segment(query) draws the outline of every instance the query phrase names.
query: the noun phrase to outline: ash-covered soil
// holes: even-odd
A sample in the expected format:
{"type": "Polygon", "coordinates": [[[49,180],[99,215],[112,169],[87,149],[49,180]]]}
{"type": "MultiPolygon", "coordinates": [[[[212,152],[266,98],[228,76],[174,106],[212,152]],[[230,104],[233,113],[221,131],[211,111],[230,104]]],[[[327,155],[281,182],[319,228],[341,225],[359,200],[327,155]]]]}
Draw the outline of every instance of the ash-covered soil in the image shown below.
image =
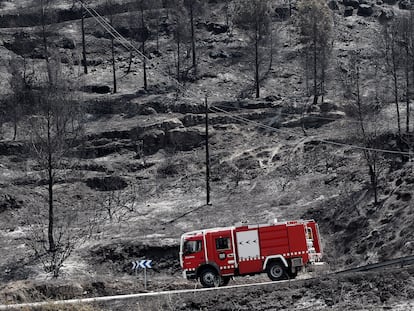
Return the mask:
{"type": "MultiPolygon", "coordinates": [[[[305,93],[305,80],[299,52],[301,45],[292,19],[272,19],[273,30],[278,36],[274,65],[263,81],[260,99],[253,99],[251,58],[246,34],[235,27],[230,34],[211,31],[211,23],[223,27],[222,2],[210,1],[211,9],[202,16],[197,27],[200,65],[197,79],[186,81],[187,93],[177,93],[169,78],[149,69],[149,90],[143,91],[141,61],[134,56],[130,73],[126,74],[130,54],[117,44],[118,94],[112,94],[109,38],[92,17],[86,19],[89,74],[78,76],[81,46],[78,7],[71,11],[72,1],[62,1],[57,7],[59,19],[51,31],[52,41],[61,54],[63,70],[78,83],[77,95],[86,113],[85,142],[71,154],[76,174],[68,175],[62,169],[56,185],[56,213],[77,212],[85,220],[98,210],[102,219],[90,238],[76,249],[63,266],[60,280],[51,280],[27,243],[31,233],[32,216],[46,212],[45,176],[27,152],[30,143],[23,125],[19,125],[16,141],[12,141],[13,125],[9,119],[1,122],[0,161],[0,296],[6,303],[130,293],[143,290],[142,276],[131,271],[131,261],[152,258],[155,267],[150,272],[149,290],[166,290],[193,287],[194,283],[182,281],[178,258],[178,244],[181,233],[196,229],[230,225],[247,220],[251,223],[265,223],[272,219],[314,218],[319,224],[324,248],[324,258],[332,271],[412,254],[414,250],[413,177],[413,164],[400,157],[388,156],[380,178],[380,204],[375,207],[369,187],[369,178],[362,152],[352,147],[361,143],[356,130],[355,120],[350,118],[337,67],[342,68],[350,50],[363,49],[361,66],[367,66],[376,51],[371,39],[378,36],[384,17],[408,13],[397,5],[373,4],[374,15],[343,17],[345,6],[339,3],[339,10],[332,11],[335,22],[333,48],[334,59],[327,74],[329,78],[325,102],[313,107],[305,93]],[[205,205],[204,103],[198,94],[208,90],[210,105],[230,112],[210,112],[211,205],[205,205]],[[104,207],[109,198],[119,201],[112,212],[104,207]],[[338,142],[343,146],[322,144],[321,139],[338,142]],[[274,130],[260,128],[254,122],[270,125],[274,130]],[[248,125],[233,117],[241,117],[253,121],[248,125]]],[[[262,288],[249,288],[169,297],[132,303],[137,310],[254,310],[279,309],[346,310],[411,309],[413,302],[413,272],[409,269],[301,281],[297,283],[268,285],[262,288]]],[[[44,61],[39,53],[41,44],[40,27],[32,17],[37,14],[20,10],[30,7],[35,1],[1,1],[0,9],[4,16],[0,30],[1,82],[0,94],[10,94],[11,61],[27,59],[36,79],[42,76],[44,61]]],[[[160,49],[157,54],[155,37],[149,38],[148,49],[152,60],[161,69],[168,72],[174,69],[174,39],[170,29],[172,21],[163,10],[163,30],[159,39],[160,49]]],[[[395,111],[391,103],[383,108],[378,128],[382,149],[400,149],[396,135],[395,111]]],[[[137,12],[127,10],[126,1],[118,1],[114,18],[121,29],[137,12]]],[[[245,277],[235,283],[255,281],[245,277]]],[[[375,90],[372,86],[364,91],[371,95],[375,90]]],[[[102,1],[94,3],[99,10],[102,1]]],[[[409,135],[407,146],[413,146],[409,135]]]]}

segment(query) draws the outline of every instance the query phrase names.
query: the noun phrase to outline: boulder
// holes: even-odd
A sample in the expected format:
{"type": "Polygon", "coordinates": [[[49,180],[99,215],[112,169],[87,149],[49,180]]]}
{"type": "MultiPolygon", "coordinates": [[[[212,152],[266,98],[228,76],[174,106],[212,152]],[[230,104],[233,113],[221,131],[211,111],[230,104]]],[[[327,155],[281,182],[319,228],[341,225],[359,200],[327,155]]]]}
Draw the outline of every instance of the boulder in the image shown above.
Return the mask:
{"type": "Polygon", "coordinates": [[[352,16],[353,14],[353,10],[355,9],[351,6],[347,6],[346,8],[345,6],[344,13],[344,17],[352,16]]]}
{"type": "Polygon", "coordinates": [[[383,8],[380,13],[378,17],[378,18],[381,23],[385,23],[388,22],[394,18],[395,14],[393,10],[394,9],[388,8],[383,8]]]}
{"type": "Polygon", "coordinates": [[[229,28],[227,25],[223,24],[211,23],[207,23],[206,25],[206,29],[214,34],[220,34],[225,33],[227,32],[229,28]]]}
{"type": "Polygon", "coordinates": [[[152,107],[147,106],[143,107],[140,113],[142,115],[152,115],[157,114],[157,111],[152,107]]]}
{"type": "Polygon", "coordinates": [[[183,123],[177,118],[173,118],[168,120],[163,121],[161,125],[162,129],[166,132],[173,129],[183,127],[183,123]]]}
{"type": "Polygon", "coordinates": [[[168,145],[176,150],[184,151],[188,151],[194,148],[198,147],[204,143],[205,139],[205,130],[197,127],[192,128],[177,128],[172,130],[167,133],[167,141],[168,145]]]}
{"type": "Polygon", "coordinates": [[[24,154],[28,150],[26,145],[25,144],[21,142],[11,141],[1,141],[0,144],[0,155],[10,156],[14,155],[18,156],[24,154]]]}
{"type": "Polygon", "coordinates": [[[231,56],[228,53],[222,50],[218,51],[210,51],[209,56],[210,57],[214,59],[221,58],[228,58],[231,56]]]}
{"type": "Polygon", "coordinates": [[[339,10],[338,2],[335,0],[330,0],[328,3],[328,7],[332,10],[339,10]]]}
{"type": "Polygon", "coordinates": [[[88,178],[86,181],[86,185],[90,188],[99,191],[112,191],[121,190],[127,187],[128,183],[121,177],[117,176],[106,176],[104,177],[98,177],[88,178]]]}
{"type": "Polygon", "coordinates": [[[139,139],[143,141],[143,151],[146,155],[155,153],[159,150],[165,147],[165,136],[166,136],[164,131],[158,129],[154,129],[146,132],[142,134],[139,138],[139,139]]]}
{"type": "Polygon", "coordinates": [[[75,48],[75,44],[73,40],[66,37],[61,37],[56,43],[57,46],[61,48],[68,49],[73,49],[75,48]]]}
{"type": "Polygon", "coordinates": [[[352,8],[357,9],[359,7],[360,3],[358,0],[343,0],[343,2],[344,6],[348,7],[349,6],[354,7],[352,8]]]}
{"type": "Polygon", "coordinates": [[[360,4],[358,8],[357,15],[367,17],[371,16],[373,13],[373,7],[371,5],[367,4],[360,4]]]}
{"type": "Polygon", "coordinates": [[[276,7],[275,10],[275,14],[277,18],[284,20],[289,18],[291,14],[291,9],[288,7],[276,7]]]}
{"type": "Polygon", "coordinates": [[[399,8],[403,10],[411,10],[413,6],[412,7],[411,1],[407,0],[400,0],[398,4],[399,8]]]}

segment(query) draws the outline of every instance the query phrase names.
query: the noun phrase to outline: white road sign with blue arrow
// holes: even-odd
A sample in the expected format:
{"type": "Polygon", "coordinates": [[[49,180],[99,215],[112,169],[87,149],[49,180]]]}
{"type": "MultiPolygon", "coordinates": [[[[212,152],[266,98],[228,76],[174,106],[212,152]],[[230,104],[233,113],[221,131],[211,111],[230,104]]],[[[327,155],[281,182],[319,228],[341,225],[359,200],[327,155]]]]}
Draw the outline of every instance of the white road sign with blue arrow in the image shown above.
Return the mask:
{"type": "Polygon", "coordinates": [[[141,260],[139,261],[133,261],[132,264],[132,270],[134,270],[140,268],[146,269],[149,268],[151,269],[152,267],[152,260],[141,260]]]}

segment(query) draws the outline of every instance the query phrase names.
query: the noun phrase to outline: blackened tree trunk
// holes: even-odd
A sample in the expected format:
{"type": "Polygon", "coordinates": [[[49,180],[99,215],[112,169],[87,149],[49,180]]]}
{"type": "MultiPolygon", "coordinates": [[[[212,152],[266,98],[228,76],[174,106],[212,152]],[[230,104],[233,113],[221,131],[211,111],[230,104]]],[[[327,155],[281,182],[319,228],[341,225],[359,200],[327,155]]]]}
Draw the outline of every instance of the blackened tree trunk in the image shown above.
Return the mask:
{"type": "Polygon", "coordinates": [[[86,53],[86,49],[85,30],[85,20],[84,22],[85,16],[85,11],[82,2],[81,9],[81,22],[82,48],[82,62],[84,69],[84,73],[87,74],[88,74],[87,60],[86,53]]]}
{"type": "Polygon", "coordinates": [[[196,51],[196,46],[195,41],[196,41],[195,37],[194,22],[194,8],[192,4],[190,7],[190,14],[191,32],[191,36],[192,54],[192,63],[194,70],[194,74],[197,75],[197,70],[196,51]]]}
{"type": "Polygon", "coordinates": [[[115,50],[114,43],[114,39],[115,38],[111,37],[111,48],[112,64],[113,82],[113,93],[117,93],[117,86],[116,69],[115,50]]]}

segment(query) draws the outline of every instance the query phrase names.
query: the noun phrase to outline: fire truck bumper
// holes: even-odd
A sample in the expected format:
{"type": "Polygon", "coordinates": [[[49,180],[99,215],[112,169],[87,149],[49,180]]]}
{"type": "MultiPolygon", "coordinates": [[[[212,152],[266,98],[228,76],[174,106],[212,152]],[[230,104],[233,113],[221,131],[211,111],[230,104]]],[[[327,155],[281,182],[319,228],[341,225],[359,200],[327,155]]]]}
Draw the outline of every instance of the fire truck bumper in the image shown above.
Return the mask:
{"type": "Polygon", "coordinates": [[[188,279],[196,279],[196,275],[195,271],[183,271],[183,278],[188,279]]]}

